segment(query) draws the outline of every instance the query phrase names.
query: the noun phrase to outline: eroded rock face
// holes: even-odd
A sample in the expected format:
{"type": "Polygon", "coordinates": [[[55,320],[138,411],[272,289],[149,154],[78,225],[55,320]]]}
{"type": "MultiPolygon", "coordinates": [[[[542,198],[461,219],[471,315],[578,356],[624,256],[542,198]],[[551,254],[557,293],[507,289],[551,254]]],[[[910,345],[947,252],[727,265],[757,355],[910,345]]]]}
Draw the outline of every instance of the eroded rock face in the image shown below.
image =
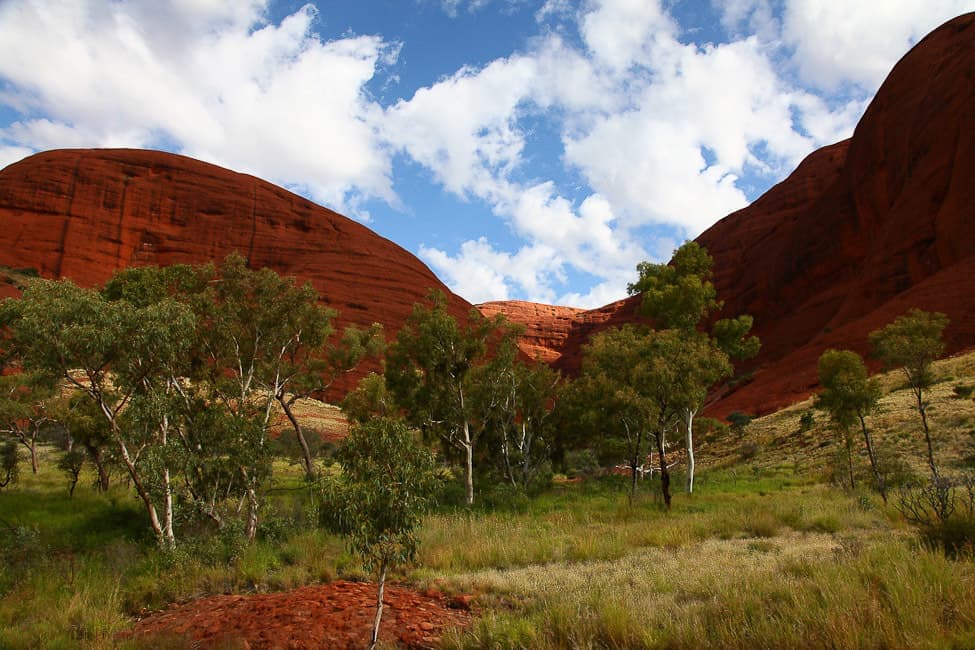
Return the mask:
{"type": "MultiPolygon", "coordinates": [[[[930,34],[896,65],[849,140],[813,152],[792,174],[748,207],[724,218],[697,239],[715,258],[715,284],[728,314],[749,313],[755,317],[754,331],[764,343],[759,357],[742,366],[754,379],[723,396],[709,411],[719,417],[735,410],[763,414],[805,397],[817,385],[817,358],[827,348],[845,348],[868,354],[867,334],[913,307],[944,312],[952,321],[946,333],[949,353],[975,346],[975,37],[975,13],[958,17],[930,34]]],[[[529,342],[554,364],[571,372],[579,369],[579,332],[591,333],[634,318],[634,298],[595,311],[571,313],[572,322],[564,322],[565,312],[549,326],[541,308],[504,308],[513,321],[529,322],[529,342]]]]}
{"type": "MultiPolygon", "coordinates": [[[[87,287],[105,282],[116,269],[134,265],[216,262],[235,250],[246,256],[253,268],[270,267],[279,273],[312,282],[326,304],[340,311],[336,325],[383,323],[388,337],[394,336],[416,302],[424,300],[430,287],[447,293],[450,311],[463,318],[471,306],[453,294],[415,256],[360,224],[265,181],[177,155],[141,150],[60,150],[37,154],[0,171],[0,266],[35,269],[45,278],[67,277],[87,287]]],[[[351,376],[339,388],[351,386],[351,376]]]]}
{"type": "MultiPolygon", "coordinates": [[[[913,307],[944,312],[952,319],[947,334],[949,352],[975,346],[975,92],[975,14],[966,14],[935,30],[899,62],[874,99],[851,139],[813,152],[793,173],[750,206],[724,218],[697,239],[715,257],[715,282],[728,314],[751,313],[763,345],[760,355],[741,367],[752,379],[722,393],[709,414],[721,416],[735,410],[762,414],[803,398],[815,387],[817,358],[826,348],[849,348],[867,354],[867,334],[913,307]]],[[[453,314],[462,318],[469,307],[408,252],[350,220],[264,181],[172,154],[126,150],[71,150],[41,153],[0,171],[0,266],[37,269],[44,277],[69,277],[82,284],[99,284],[124,265],[216,261],[237,249],[254,264],[311,281],[327,303],[340,311],[339,324],[382,322],[391,337],[431,286],[447,292],[453,314]]],[[[486,315],[502,313],[526,328],[521,347],[526,354],[572,374],[581,367],[582,347],[596,331],[636,320],[639,298],[630,298],[592,311],[511,301],[480,305],[486,315]]]]}

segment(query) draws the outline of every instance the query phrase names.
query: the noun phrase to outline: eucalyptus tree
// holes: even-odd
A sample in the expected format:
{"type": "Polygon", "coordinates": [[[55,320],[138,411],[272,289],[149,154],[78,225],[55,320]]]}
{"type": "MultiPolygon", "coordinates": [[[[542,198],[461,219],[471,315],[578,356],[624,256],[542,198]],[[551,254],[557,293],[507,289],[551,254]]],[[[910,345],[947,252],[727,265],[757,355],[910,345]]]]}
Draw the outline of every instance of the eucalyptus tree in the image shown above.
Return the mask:
{"type": "Polygon", "coordinates": [[[28,450],[32,473],[37,474],[38,470],[37,444],[43,427],[52,421],[48,408],[48,402],[54,398],[56,385],[43,376],[32,373],[21,373],[0,375],[0,431],[19,443],[28,450]]]}
{"type": "Polygon", "coordinates": [[[536,483],[550,458],[555,431],[552,415],[556,404],[561,375],[547,365],[540,363],[528,363],[520,359],[514,336],[507,336],[498,347],[490,362],[474,369],[472,397],[480,412],[487,413],[487,453],[494,458],[504,479],[514,487],[525,489],[536,483]]]}
{"type": "Polygon", "coordinates": [[[726,373],[727,358],[715,353],[710,341],[704,337],[687,337],[677,329],[653,330],[631,325],[605,331],[594,337],[585,350],[582,377],[585,394],[602,419],[617,423],[615,432],[624,434],[628,442],[631,471],[631,495],[635,490],[638,466],[642,457],[642,441],[648,434],[656,445],[661,481],[661,490],[665,504],[669,509],[671,502],[670,475],[666,457],[666,435],[684,419],[688,410],[704,401],[707,386],[701,379],[702,374],[710,375],[726,373]]]}
{"type": "Polygon", "coordinates": [[[64,381],[89,399],[107,423],[112,441],[146,510],[159,545],[169,548],[175,546],[172,471],[164,453],[173,442],[167,410],[157,408],[176,377],[185,376],[186,352],[195,331],[195,317],[188,307],[171,297],[141,305],[124,300],[111,300],[94,290],[80,288],[68,281],[35,280],[28,281],[21,299],[6,304],[14,313],[11,324],[14,339],[22,356],[25,371],[64,381]]]}
{"type": "Polygon", "coordinates": [[[816,406],[828,413],[835,428],[843,434],[846,444],[849,478],[851,488],[855,487],[854,480],[851,428],[859,423],[878,490],[886,504],[887,490],[883,476],[880,471],[872,438],[866,423],[866,417],[876,410],[880,395],[880,389],[876,382],[868,378],[867,370],[861,357],[853,351],[828,349],[820,357],[818,363],[819,380],[823,390],[816,396],[816,406]]]}
{"type": "Polygon", "coordinates": [[[675,330],[699,352],[699,365],[688,367],[689,379],[700,388],[694,392],[700,398],[687,404],[682,420],[688,457],[686,488],[689,493],[693,491],[695,465],[693,431],[693,419],[703,406],[709,388],[733,373],[729,359],[747,359],[758,353],[760,343],[757,337],[749,335],[753,322],[751,316],[743,315],[717,320],[712,325],[710,335],[702,331],[714,315],[722,311],[723,303],[717,300],[716,289],[711,281],[713,260],[706,250],[695,242],[689,241],[676,250],[670,262],[666,264],[643,262],[638,265],[639,279],[627,287],[630,294],[643,294],[642,312],[651,317],[656,328],[675,330]],[[705,346],[711,350],[706,353],[705,346]]]}
{"type": "Polygon", "coordinates": [[[0,306],[0,431],[26,448],[29,454],[32,473],[38,474],[37,444],[42,428],[52,420],[48,411],[48,403],[55,397],[57,384],[44,374],[24,372],[20,351],[10,326],[17,313],[15,301],[4,301],[0,306]]]}
{"type": "Polygon", "coordinates": [[[869,339],[876,355],[889,367],[902,367],[915,398],[915,407],[919,412],[927,446],[928,463],[934,477],[939,478],[933,452],[933,447],[927,417],[927,404],[924,400],[924,391],[934,383],[932,363],[944,353],[943,332],[949,321],[945,314],[937,312],[931,313],[917,309],[913,309],[882,328],[869,334],[869,339]]]}
{"type": "MultiPolygon", "coordinates": [[[[282,277],[270,269],[252,270],[242,256],[235,253],[228,256],[218,268],[199,268],[197,284],[206,288],[189,298],[199,321],[199,376],[209,394],[207,399],[221,405],[228,415],[222,425],[231,429],[226,442],[232,442],[237,475],[248,505],[246,537],[253,540],[257,532],[263,487],[271,473],[271,458],[268,440],[275,404],[288,405],[287,395],[293,387],[300,391],[315,383],[311,376],[319,367],[313,362],[322,354],[331,329],[330,321],[335,313],[319,305],[317,293],[309,283],[298,285],[294,279],[282,277]]],[[[306,470],[311,471],[311,459],[306,457],[306,470]]]]}
{"type": "Polygon", "coordinates": [[[376,646],[383,608],[383,593],[388,571],[398,565],[412,561],[415,557],[419,541],[416,532],[422,521],[422,516],[432,504],[441,481],[433,454],[420,444],[415,433],[401,420],[382,417],[355,425],[335,456],[343,469],[340,476],[327,478],[323,484],[323,520],[328,528],[345,536],[352,551],[361,557],[367,569],[377,572],[377,596],[370,648],[376,646]]]}
{"type": "Polygon", "coordinates": [[[354,370],[366,359],[382,356],[385,346],[382,324],[376,323],[366,329],[350,326],[345,328],[337,344],[329,344],[330,325],[329,320],[337,314],[332,310],[321,309],[317,318],[309,319],[301,339],[289,348],[284,358],[286,365],[283,374],[291,379],[279,383],[275,397],[293,428],[296,438],[301,446],[306,477],[312,479],[316,473],[310,448],[301,425],[292,407],[298,400],[327,391],[339,377],[354,370]]]}
{"type": "Polygon", "coordinates": [[[448,311],[445,296],[440,291],[432,291],[429,298],[429,305],[415,304],[412,312],[386,354],[386,385],[398,404],[405,410],[408,422],[428,434],[438,437],[446,448],[462,454],[466,503],[471,506],[474,501],[474,468],[475,448],[488,425],[490,411],[496,407],[501,393],[494,393],[494,399],[471,400],[475,380],[480,381],[486,378],[473,370],[489,362],[488,347],[493,338],[514,336],[511,330],[503,326],[503,318],[488,320],[474,308],[464,323],[460,324],[448,311]]]}

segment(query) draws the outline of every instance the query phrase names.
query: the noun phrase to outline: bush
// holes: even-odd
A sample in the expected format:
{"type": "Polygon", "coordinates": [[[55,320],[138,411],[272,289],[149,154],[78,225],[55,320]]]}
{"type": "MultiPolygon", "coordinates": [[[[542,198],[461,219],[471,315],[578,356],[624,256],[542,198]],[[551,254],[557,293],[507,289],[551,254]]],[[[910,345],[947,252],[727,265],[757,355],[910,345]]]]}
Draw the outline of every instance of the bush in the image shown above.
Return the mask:
{"type": "Polygon", "coordinates": [[[815,424],[815,416],[812,410],[807,410],[802,413],[799,420],[800,432],[805,432],[810,430],[815,424]]]}
{"type": "Polygon", "coordinates": [[[713,418],[703,417],[698,417],[695,422],[696,431],[702,434],[706,442],[713,442],[723,437],[726,437],[730,430],[728,425],[721,421],[713,418]]]}
{"type": "Polygon", "coordinates": [[[958,477],[939,476],[930,478],[926,481],[905,485],[900,488],[894,505],[906,520],[918,527],[924,539],[932,545],[942,549],[949,556],[972,555],[975,551],[975,475],[968,474],[958,477]]]}
{"type": "Polygon", "coordinates": [[[595,476],[601,468],[601,466],[593,450],[587,449],[568,451],[565,458],[566,475],[571,478],[595,476]]]}
{"type": "Polygon", "coordinates": [[[744,437],[745,429],[750,422],[754,419],[753,416],[736,411],[728,415],[726,418],[730,425],[733,432],[740,437],[744,437]]]}
{"type": "Polygon", "coordinates": [[[19,454],[17,444],[11,440],[6,440],[0,447],[0,489],[17,482],[19,475],[19,454]]]}
{"type": "Polygon", "coordinates": [[[968,385],[956,385],[953,389],[954,396],[959,399],[966,399],[970,398],[975,391],[975,387],[968,385]]]}
{"type": "Polygon", "coordinates": [[[69,497],[73,497],[73,493],[78,481],[86,459],[86,454],[79,449],[74,449],[64,454],[58,462],[57,467],[64,473],[68,480],[69,497]]]}
{"type": "Polygon", "coordinates": [[[746,442],[741,445],[739,449],[739,455],[742,460],[750,460],[756,457],[761,448],[756,442],[746,442]]]}

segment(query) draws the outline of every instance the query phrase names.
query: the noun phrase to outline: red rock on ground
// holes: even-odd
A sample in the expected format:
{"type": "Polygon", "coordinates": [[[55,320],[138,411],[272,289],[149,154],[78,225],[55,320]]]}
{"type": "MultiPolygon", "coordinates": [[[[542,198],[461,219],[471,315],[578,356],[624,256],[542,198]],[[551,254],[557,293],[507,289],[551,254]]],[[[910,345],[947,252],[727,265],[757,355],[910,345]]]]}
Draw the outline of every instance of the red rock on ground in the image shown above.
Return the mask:
{"type": "MultiPolygon", "coordinates": [[[[183,641],[193,648],[219,647],[231,648],[307,650],[316,649],[364,648],[368,645],[375,613],[375,584],[339,581],[332,583],[305,587],[289,592],[252,595],[215,595],[179,604],[141,620],[122,637],[140,639],[150,646],[155,638],[165,642],[183,641]]],[[[473,618],[468,610],[449,606],[451,602],[440,594],[423,594],[395,585],[387,585],[384,594],[384,608],[380,631],[380,641],[410,648],[429,648],[437,646],[447,628],[468,626],[473,618]]]]}

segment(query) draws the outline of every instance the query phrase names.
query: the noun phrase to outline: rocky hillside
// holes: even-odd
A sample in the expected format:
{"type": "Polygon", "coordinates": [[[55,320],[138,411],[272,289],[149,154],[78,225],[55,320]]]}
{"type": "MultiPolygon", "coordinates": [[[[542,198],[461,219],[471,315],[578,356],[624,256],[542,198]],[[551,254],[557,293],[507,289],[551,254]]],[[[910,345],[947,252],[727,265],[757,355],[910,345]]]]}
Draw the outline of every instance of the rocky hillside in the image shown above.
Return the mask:
{"type": "MultiPolygon", "coordinates": [[[[787,178],[747,208],[727,216],[698,238],[715,257],[716,286],[730,313],[751,313],[763,345],[761,354],[740,369],[746,380],[722,392],[710,412],[716,416],[737,410],[764,414],[805,396],[816,386],[816,359],[826,347],[846,347],[867,353],[866,334],[914,306],[949,314],[949,351],[975,347],[975,13],[951,20],[922,41],[895,66],[850,139],[814,152],[787,178]]],[[[253,263],[311,281],[327,303],[340,311],[339,324],[382,322],[392,335],[431,286],[449,293],[452,313],[462,317],[470,306],[448,290],[416,257],[357,223],[259,179],[172,154],[129,150],[65,150],[40,153],[0,171],[0,267],[51,277],[69,277],[87,286],[106,280],[115,269],[134,264],[165,264],[219,259],[237,249],[253,263]]],[[[571,373],[580,367],[582,346],[595,331],[635,320],[636,297],[590,311],[520,302],[487,303],[480,308],[487,314],[504,313],[527,328],[521,345],[525,353],[571,373]]],[[[9,283],[0,292],[14,293],[9,283]]]]}
{"type": "MultiPolygon", "coordinates": [[[[383,323],[390,336],[403,324],[415,302],[423,300],[430,288],[442,289],[449,297],[451,312],[462,318],[471,306],[450,292],[436,276],[412,254],[360,224],[260,179],[177,155],[153,151],[129,150],[61,150],[39,153],[0,171],[0,266],[36,272],[45,277],[66,277],[86,286],[105,282],[116,269],[132,265],[191,263],[220,260],[235,249],[246,256],[254,268],[267,267],[312,283],[327,304],[340,312],[337,325],[383,323]]],[[[6,296],[15,292],[6,284],[6,296]]]]}
{"type": "MultiPolygon", "coordinates": [[[[828,347],[851,348],[867,354],[866,334],[913,307],[946,312],[952,321],[946,335],[952,352],[975,346],[975,36],[975,13],[958,17],[928,35],[895,66],[850,139],[814,152],[789,177],[746,208],[724,218],[697,239],[715,256],[715,283],[729,313],[751,313],[755,318],[755,331],[764,342],[760,356],[741,369],[752,377],[710,409],[719,416],[735,410],[766,413],[806,396],[816,385],[816,359],[828,347]]],[[[526,349],[569,371],[579,368],[580,347],[591,332],[634,319],[635,298],[592,311],[570,312],[517,303],[491,303],[483,308],[505,314],[527,326],[526,349]]]]}

